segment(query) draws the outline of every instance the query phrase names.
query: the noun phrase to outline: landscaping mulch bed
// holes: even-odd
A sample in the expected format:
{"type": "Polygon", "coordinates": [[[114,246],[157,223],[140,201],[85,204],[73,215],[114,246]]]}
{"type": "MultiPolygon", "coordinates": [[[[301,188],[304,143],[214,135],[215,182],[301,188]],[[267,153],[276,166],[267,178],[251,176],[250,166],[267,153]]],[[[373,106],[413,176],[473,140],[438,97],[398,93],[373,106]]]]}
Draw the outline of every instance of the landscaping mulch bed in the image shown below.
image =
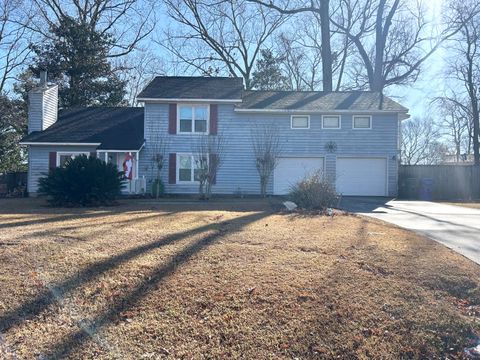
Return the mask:
{"type": "Polygon", "coordinates": [[[54,209],[45,207],[41,199],[2,199],[0,205],[0,359],[30,359],[61,358],[84,359],[193,359],[208,358],[281,359],[339,358],[343,359],[462,358],[465,349],[480,332],[480,267],[438,243],[373,219],[336,212],[333,217],[302,213],[278,212],[278,204],[258,200],[165,203],[152,201],[124,200],[116,207],[89,209],[54,209]]]}

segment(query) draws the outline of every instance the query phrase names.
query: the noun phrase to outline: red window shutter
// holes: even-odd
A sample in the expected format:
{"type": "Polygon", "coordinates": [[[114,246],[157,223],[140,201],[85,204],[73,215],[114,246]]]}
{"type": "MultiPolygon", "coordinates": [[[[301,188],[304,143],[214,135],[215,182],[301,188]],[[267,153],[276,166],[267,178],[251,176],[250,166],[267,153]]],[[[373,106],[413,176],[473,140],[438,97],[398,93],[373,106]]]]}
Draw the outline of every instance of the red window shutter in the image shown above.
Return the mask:
{"type": "MultiPolygon", "coordinates": [[[[216,154],[209,154],[209,162],[210,164],[217,163],[218,161],[218,155],[216,154]]],[[[212,180],[212,184],[216,184],[216,180],[217,176],[216,171],[215,173],[212,180]]],[[[216,164],[215,167],[218,168],[218,164],[216,164]]]]}
{"type": "Polygon", "coordinates": [[[50,152],[49,155],[49,169],[51,170],[56,168],[57,166],[57,153],[55,152],[50,152]]]}
{"type": "Polygon", "coordinates": [[[169,104],[169,116],[168,133],[171,134],[176,134],[177,130],[177,104],[169,104]]]}
{"type": "Polygon", "coordinates": [[[210,107],[210,134],[213,135],[217,135],[218,129],[218,105],[216,104],[211,104],[210,107]]]}
{"type": "Polygon", "coordinates": [[[176,153],[170,153],[169,156],[169,184],[175,184],[176,182],[176,153]]]}

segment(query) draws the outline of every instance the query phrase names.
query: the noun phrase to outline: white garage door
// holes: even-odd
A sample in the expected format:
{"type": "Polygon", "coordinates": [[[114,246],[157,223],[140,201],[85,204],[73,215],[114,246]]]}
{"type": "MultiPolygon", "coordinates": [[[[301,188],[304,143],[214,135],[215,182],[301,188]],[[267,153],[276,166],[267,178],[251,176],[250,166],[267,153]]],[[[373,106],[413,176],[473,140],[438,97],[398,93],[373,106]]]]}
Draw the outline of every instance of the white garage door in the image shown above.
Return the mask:
{"type": "Polygon", "coordinates": [[[274,194],[279,195],[283,195],[288,193],[292,185],[307,175],[318,170],[323,172],[324,166],[324,160],[320,157],[299,158],[289,157],[283,157],[278,159],[278,164],[274,171],[274,194]]]}
{"type": "Polygon", "coordinates": [[[357,196],[387,196],[387,174],[386,159],[378,158],[337,158],[336,169],[336,191],[344,195],[357,196]]]}

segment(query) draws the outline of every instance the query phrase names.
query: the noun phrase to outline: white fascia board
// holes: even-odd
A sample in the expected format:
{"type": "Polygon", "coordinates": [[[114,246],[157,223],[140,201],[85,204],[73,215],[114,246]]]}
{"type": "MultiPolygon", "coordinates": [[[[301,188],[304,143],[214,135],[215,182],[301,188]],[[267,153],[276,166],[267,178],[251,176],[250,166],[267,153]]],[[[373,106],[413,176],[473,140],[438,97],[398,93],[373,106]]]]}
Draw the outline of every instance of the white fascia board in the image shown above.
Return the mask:
{"type": "Polygon", "coordinates": [[[381,110],[310,110],[288,109],[249,109],[235,108],[234,111],[240,113],[267,113],[288,114],[292,113],[307,114],[343,114],[347,113],[354,114],[396,114],[394,113],[403,114],[407,114],[409,111],[381,110]]]}
{"type": "Polygon", "coordinates": [[[137,101],[141,102],[145,102],[168,103],[187,102],[200,103],[241,103],[243,99],[197,99],[177,98],[137,98],[137,101]]]}
{"type": "Polygon", "coordinates": [[[69,143],[49,142],[21,142],[18,144],[23,145],[30,145],[49,146],[98,146],[102,144],[100,143],[69,143]]]}

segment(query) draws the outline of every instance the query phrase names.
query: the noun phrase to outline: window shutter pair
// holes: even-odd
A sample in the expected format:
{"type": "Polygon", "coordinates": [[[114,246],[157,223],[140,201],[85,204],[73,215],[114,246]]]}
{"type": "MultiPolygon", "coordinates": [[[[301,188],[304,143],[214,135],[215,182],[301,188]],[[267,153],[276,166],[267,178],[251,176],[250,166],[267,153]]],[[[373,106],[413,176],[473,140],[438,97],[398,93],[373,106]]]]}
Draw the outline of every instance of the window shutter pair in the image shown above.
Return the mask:
{"type": "MultiPolygon", "coordinates": [[[[173,135],[177,133],[177,104],[171,103],[173,104],[169,104],[169,113],[168,120],[169,118],[168,129],[168,133],[173,135]]],[[[209,121],[210,125],[209,133],[212,135],[217,135],[218,127],[218,104],[210,104],[210,117],[209,121]]]]}
{"type": "MultiPolygon", "coordinates": [[[[169,167],[168,178],[169,184],[176,184],[176,153],[170,153],[169,156],[169,167]]],[[[209,154],[210,158],[209,159],[210,163],[211,163],[218,160],[217,154],[209,154]]],[[[212,184],[216,184],[216,173],[213,179],[212,184]]]]}

